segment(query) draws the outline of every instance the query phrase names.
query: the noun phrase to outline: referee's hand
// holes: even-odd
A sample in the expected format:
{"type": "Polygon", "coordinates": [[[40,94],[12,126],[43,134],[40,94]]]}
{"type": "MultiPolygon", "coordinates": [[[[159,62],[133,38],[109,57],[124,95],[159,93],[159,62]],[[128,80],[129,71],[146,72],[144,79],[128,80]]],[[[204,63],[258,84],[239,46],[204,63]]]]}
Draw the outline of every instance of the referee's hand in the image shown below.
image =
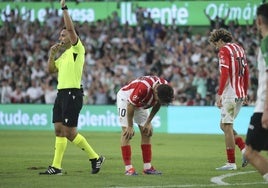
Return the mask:
{"type": "Polygon", "coordinates": [[[55,44],[52,46],[51,46],[50,50],[50,54],[53,58],[55,56],[58,51],[59,51],[63,44],[61,43],[57,43],[55,44]]]}

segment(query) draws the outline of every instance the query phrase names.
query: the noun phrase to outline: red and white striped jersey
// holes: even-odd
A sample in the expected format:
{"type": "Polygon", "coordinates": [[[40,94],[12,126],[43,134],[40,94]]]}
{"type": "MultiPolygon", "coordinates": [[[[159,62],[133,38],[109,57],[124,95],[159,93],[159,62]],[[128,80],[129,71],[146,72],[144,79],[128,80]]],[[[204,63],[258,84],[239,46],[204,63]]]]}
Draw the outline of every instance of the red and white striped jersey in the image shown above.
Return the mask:
{"type": "Polygon", "coordinates": [[[245,52],[243,48],[239,45],[235,43],[227,43],[227,44],[220,48],[218,55],[219,59],[220,76],[220,80],[218,92],[219,95],[235,96],[238,98],[244,98],[247,96],[247,92],[249,80],[249,73],[247,61],[245,52]]]}
{"type": "Polygon", "coordinates": [[[154,97],[153,90],[154,86],[159,83],[162,84],[168,84],[168,83],[165,79],[155,76],[142,76],[144,77],[140,77],[132,81],[127,85],[122,88],[121,90],[125,92],[126,95],[128,95],[128,101],[132,104],[137,107],[140,107],[146,109],[152,107],[154,104],[155,106],[156,101],[154,97]]]}

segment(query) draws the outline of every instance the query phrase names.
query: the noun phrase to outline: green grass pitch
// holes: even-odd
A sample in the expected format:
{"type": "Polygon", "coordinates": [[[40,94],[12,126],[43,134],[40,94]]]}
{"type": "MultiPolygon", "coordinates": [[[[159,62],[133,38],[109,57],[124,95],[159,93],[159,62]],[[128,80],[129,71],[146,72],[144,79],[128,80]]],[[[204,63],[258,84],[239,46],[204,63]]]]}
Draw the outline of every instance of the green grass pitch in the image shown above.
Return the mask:
{"type": "Polygon", "coordinates": [[[180,134],[165,134],[155,133],[152,138],[153,148],[153,159],[152,163],[158,170],[162,171],[162,175],[155,176],[142,174],[142,160],[140,146],[140,136],[137,132],[132,141],[132,158],[133,164],[139,174],[138,176],[124,176],[124,166],[121,158],[120,141],[120,132],[116,133],[98,132],[79,132],[87,138],[87,139],[96,152],[106,157],[106,160],[99,174],[94,175],[90,174],[90,164],[85,153],[69,142],[62,163],[65,175],[59,176],[41,176],[37,174],[41,171],[44,171],[51,163],[54,151],[54,141],[55,139],[53,131],[12,131],[0,130],[0,188],[35,188],[62,187],[66,188],[77,187],[82,188],[87,187],[98,188],[106,187],[129,188],[146,188],[161,187],[165,188],[182,187],[259,187],[268,187],[264,182],[261,176],[257,173],[253,167],[249,165],[245,168],[241,168],[241,154],[238,148],[236,148],[236,158],[238,169],[237,171],[216,171],[215,168],[224,164],[226,160],[223,135],[180,134]],[[212,177],[225,177],[221,179],[226,185],[219,185],[211,182],[212,177]]]}

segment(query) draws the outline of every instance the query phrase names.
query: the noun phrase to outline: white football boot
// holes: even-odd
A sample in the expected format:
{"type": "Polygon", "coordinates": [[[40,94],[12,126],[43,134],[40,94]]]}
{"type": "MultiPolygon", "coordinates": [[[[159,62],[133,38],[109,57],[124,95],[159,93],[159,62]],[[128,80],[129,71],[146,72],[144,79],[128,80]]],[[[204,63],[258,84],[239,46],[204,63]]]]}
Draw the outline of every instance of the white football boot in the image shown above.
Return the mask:
{"type": "Polygon", "coordinates": [[[237,167],[235,163],[227,163],[223,166],[215,169],[217,170],[221,170],[225,171],[230,170],[237,170],[237,167]]]}

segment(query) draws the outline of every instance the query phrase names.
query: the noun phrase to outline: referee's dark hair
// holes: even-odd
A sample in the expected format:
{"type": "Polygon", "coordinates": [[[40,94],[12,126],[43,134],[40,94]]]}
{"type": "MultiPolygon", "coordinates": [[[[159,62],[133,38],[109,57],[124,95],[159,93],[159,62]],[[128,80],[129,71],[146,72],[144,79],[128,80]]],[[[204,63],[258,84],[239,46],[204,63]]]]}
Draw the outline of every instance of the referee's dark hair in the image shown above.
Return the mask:
{"type": "Polygon", "coordinates": [[[166,104],[167,104],[171,103],[174,97],[174,91],[172,87],[170,85],[166,84],[159,84],[161,85],[157,86],[157,94],[159,99],[161,103],[166,104]]]}
{"type": "MultiPolygon", "coordinates": [[[[79,37],[79,32],[77,28],[75,26],[74,29],[78,37],[79,37]]],[[[65,25],[62,29],[66,29],[65,25]]]]}

